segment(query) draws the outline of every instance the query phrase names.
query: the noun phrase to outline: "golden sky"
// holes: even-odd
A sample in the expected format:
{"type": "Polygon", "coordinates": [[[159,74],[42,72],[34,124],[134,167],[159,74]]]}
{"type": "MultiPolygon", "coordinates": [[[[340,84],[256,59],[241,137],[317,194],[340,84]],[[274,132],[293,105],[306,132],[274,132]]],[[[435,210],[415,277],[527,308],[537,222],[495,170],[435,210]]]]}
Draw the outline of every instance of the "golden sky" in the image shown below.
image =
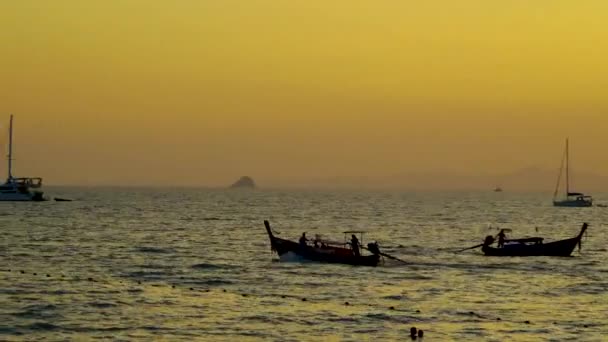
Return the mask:
{"type": "Polygon", "coordinates": [[[365,177],[389,182],[409,173],[489,174],[498,175],[529,166],[554,171],[559,165],[565,137],[570,136],[573,167],[579,171],[608,175],[608,6],[605,0],[416,1],[216,0],[118,0],[96,1],[68,0],[0,0],[0,119],[5,130],[10,112],[15,114],[16,175],[44,177],[48,184],[94,184],[225,185],[246,174],[265,185],[304,184],[324,179],[365,177]]]}

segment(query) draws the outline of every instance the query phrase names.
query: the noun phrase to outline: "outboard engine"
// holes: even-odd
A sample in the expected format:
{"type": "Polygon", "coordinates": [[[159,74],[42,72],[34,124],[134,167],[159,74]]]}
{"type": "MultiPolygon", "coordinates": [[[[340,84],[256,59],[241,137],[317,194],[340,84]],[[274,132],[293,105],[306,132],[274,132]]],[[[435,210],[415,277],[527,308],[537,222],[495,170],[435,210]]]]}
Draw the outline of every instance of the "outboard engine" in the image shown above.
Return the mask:
{"type": "Polygon", "coordinates": [[[493,236],[489,235],[487,236],[486,237],[484,241],[484,246],[488,246],[492,244],[494,241],[495,240],[493,236]]]}
{"type": "Polygon", "coordinates": [[[375,255],[379,255],[380,253],[379,248],[377,242],[373,242],[375,243],[368,243],[367,247],[370,252],[375,255]]]}
{"type": "Polygon", "coordinates": [[[38,191],[34,191],[36,192],[33,192],[32,200],[35,201],[43,201],[47,200],[43,197],[43,192],[38,191]]]}

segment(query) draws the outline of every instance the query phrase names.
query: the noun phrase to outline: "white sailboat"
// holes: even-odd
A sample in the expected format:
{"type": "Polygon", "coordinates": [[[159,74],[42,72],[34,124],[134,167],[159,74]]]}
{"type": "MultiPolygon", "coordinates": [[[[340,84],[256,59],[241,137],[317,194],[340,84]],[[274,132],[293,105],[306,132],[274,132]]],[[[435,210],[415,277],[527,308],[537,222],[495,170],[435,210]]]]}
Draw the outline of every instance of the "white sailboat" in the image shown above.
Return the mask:
{"type": "Polygon", "coordinates": [[[553,205],[560,207],[591,207],[593,202],[592,197],[579,192],[570,192],[569,167],[569,141],[570,140],[566,139],[566,145],[564,155],[560,166],[560,170],[554,194],[553,199],[553,205]],[[559,188],[561,181],[562,172],[564,167],[564,162],[565,160],[566,178],[566,198],[559,200],[557,198],[559,192],[559,188]]]}
{"type": "Polygon", "coordinates": [[[31,190],[40,188],[42,185],[42,178],[35,178],[25,177],[19,178],[13,177],[12,170],[12,165],[13,157],[12,153],[13,135],[13,114],[10,118],[9,137],[8,168],[8,176],[6,181],[4,184],[0,184],[0,201],[44,201],[43,191],[31,190]]]}

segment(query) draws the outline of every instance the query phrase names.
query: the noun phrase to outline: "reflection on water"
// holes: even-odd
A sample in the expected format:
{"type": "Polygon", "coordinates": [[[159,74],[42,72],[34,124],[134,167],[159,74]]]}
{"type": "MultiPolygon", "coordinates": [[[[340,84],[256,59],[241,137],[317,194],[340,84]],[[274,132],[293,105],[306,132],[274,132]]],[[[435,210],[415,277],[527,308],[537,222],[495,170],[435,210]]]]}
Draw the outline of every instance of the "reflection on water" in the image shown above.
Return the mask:
{"type": "Polygon", "coordinates": [[[608,268],[606,264],[606,208],[555,208],[545,195],[492,193],[289,192],[196,190],[56,189],[61,195],[79,201],[60,203],[1,203],[0,330],[0,340],[94,338],[193,340],[356,340],[376,338],[398,341],[408,337],[412,325],[425,330],[425,340],[562,340],[576,338],[599,341],[608,336],[608,268]],[[373,268],[294,262],[277,262],[271,251],[262,220],[269,219],[281,237],[297,239],[303,231],[341,240],[343,230],[366,230],[365,241],[377,239],[383,251],[408,261],[406,265],[387,260],[384,266],[373,268]],[[458,249],[478,244],[485,235],[498,233],[496,227],[511,228],[516,236],[542,236],[551,240],[575,236],[584,220],[592,224],[580,255],[576,250],[572,258],[492,258],[480,256],[479,251],[453,252],[458,249]]]}

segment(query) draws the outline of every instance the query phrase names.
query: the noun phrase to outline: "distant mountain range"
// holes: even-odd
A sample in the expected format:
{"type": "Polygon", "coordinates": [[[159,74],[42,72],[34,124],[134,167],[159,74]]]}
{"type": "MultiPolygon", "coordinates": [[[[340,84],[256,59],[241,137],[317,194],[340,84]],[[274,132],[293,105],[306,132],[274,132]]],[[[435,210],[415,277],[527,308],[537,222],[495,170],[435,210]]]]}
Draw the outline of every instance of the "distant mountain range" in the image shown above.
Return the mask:
{"type": "MultiPolygon", "coordinates": [[[[511,188],[515,190],[548,190],[553,191],[557,182],[559,170],[549,170],[532,167],[515,171],[511,173],[499,176],[498,180],[503,188],[511,188]]],[[[570,174],[570,184],[571,190],[592,193],[596,191],[608,191],[608,177],[588,172],[575,172],[570,174]]],[[[563,175],[561,181],[560,188],[564,190],[565,184],[565,175],[563,175]]]]}
{"type": "MultiPolygon", "coordinates": [[[[405,173],[384,177],[334,177],[314,180],[284,181],[276,185],[280,186],[297,187],[350,188],[374,188],[387,189],[394,188],[418,190],[483,190],[491,191],[499,185],[504,191],[537,191],[554,192],[559,170],[551,170],[534,167],[529,167],[502,174],[481,173],[477,174],[459,174],[451,172],[427,172],[405,173]]],[[[586,172],[576,172],[571,175],[571,190],[589,193],[608,191],[608,177],[586,172]]],[[[565,178],[561,179],[560,192],[565,190],[565,178]]],[[[277,183],[267,179],[268,183],[277,183]]]]}

